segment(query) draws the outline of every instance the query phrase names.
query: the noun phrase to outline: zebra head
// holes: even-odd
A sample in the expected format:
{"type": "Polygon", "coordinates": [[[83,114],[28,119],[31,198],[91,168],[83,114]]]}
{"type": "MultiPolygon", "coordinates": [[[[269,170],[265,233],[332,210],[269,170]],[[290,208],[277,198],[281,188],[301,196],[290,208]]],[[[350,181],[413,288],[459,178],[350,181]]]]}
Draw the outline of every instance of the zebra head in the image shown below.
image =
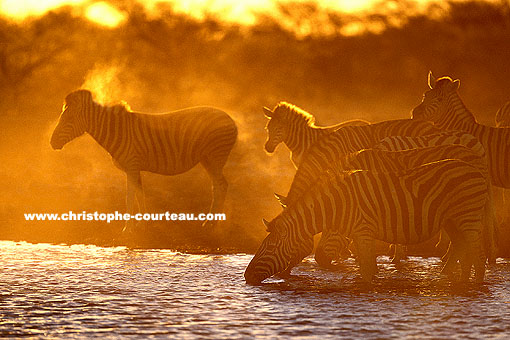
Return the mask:
{"type": "Polygon", "coordinates": [[[285,115],[278,111],[278,106],[273,110],[266,107],[263,108],[265,117],[269,120],[265,128],[267,130],[268,136],[266,142],[264,146],[265,150],[269,153],[273,153],[278,145],[283,142],[286,136],[287,132],[287,124],[285,119],[285,115]]]}
{"type": "Polygon", "coordinates": [[[285,270],[289,265],[292,255],[289,239],[289,230],[287,225],[283,223],[281,218],[277,217],[270,222],[263,220],[269,234],[263,241],[253,258],[246,269],[244,275],[247,283],[252,284],[259,284],[265,279],[285,270]]]}
{"type": "Polygon", "coordinates": [[[61,115],[60,116],[59,121],[53,132],[50,142],[53,149],[62,149],[64,145],[85,133],[86,129],[86,121],[84,115],[85,108],[92,102],[92,96],[89,90],[78,90],[71,93],[66,96],[61,115]]]}
{"type": "Polygon", "coordinates": [[[429,71],[428,78],[428,84],[430,89],[424,93],[422,102],[412,110],[412,119],[427,120],[436,123],[447,114],[448,106],[448,99],[452,92],[456,94],[460,84],[460,80],[453,80],[449,77],[443,77],[436,79],[429,71]]]}

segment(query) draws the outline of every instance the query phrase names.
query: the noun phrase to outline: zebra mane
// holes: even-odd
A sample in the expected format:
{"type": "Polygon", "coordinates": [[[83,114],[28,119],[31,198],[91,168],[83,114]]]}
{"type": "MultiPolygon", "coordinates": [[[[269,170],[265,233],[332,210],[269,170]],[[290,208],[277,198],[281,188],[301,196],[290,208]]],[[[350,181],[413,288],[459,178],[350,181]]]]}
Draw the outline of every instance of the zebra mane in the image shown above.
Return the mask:
{"type": "Polygon", "coordinates": [[[119,103],[115,104],[111,106],[110,107],[114,109],[119,109],[124,110],[128,112],[132,112],[131,108],[127,102],[123,101],[122,101],[119,103]]]}
{"type": "Polygon", "coordinates": [[[311,114],[295,105],[291,104],[287,102],[279,102],[273,111],[274,113],[274,117],[280,117],[288,119],[292,119],[294,118],[300,120],[305,124],[309,126],[314,126],[315,121],[315,117],[311,114]]]}
{"type": "Polygon", "coordinates": [[[441,88],[447,84],[449,84],[453,83],[453,79],[451,77],[447,76],[444,76],[437,79],[436,79],[435,83],[434,88],[438,87],[441,88]]]}

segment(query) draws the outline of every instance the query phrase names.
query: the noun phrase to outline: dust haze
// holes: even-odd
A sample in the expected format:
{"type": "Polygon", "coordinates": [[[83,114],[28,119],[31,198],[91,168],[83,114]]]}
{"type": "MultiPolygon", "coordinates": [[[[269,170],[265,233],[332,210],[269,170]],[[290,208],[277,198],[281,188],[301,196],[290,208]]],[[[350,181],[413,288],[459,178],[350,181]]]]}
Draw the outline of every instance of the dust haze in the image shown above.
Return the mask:
{"type": "MultiPolygon", "coordinates": [[[[238,124],[239,138],[224,169],[230,185],[225,206],[227,220],[205,234],[197,222],[149,222],[136,241],[139,246],[166,247],[195,251],[205,248],[220,251],[254,251],[266,233],[260,219],[274,217],[281,210],[272,192],[287,193],[295,172],[285,145],[280,145],[274,155],[267,155],[263,149],[266,136],[262,106],[272,107],[280,101],[288,101],[314,114],[318,125],[329,125],[356,118],[377,122],[388,119],[408,118],[410,110],[419,103],[427,85],[427,74],[430,69],[438,76],[448,75],[461,80],[460,95],[482,124],[494,125],[494,114],[510,97],[510,8],[508,2],[444,2],[405,13],[405,0],[398,13],[344,14],[309,3],[286,3],[272,8],[270,12],[256,12],[255,21],[248,25],[212,15],[193,17],[163,6],[149,9],[135,3],[129,6],[122,2],[110,2],[126,15],[118,26],[106,27],[97,24],[67,7],[52,10],[39,17],[17,21],[5,17],[0,20],[0,189],[0,238],[33,242],[119,244],[123,222],[26,222],[23,213],[101,212],[125,211],[125,174],[114,166],[109,155],[88,134],[76,139],[59,151],[52,150],[49,141],[68,93],[79,88],[90,89],[101,104],[114,104],[124,101],[135,111],[159,113],[199,105],[215,106],[228,112],[238,124]]],[[[143,173],[148,212],[208,212],[211,198],[211,182],[204,169],[199,165],[187,173],[172,177],[143,173]]],[[[508,221],[507,211],[499,204],[500,221],[508,221]]]]}

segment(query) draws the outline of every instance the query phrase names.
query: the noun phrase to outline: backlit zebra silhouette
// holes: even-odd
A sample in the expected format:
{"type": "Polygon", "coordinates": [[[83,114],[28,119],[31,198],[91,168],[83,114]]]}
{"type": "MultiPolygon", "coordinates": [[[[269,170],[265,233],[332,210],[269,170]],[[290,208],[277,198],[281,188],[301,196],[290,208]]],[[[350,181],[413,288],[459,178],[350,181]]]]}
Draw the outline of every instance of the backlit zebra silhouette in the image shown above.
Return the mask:
{"type": "MultiPolygon", "coordinates": [[[[404,150],[402,151],[386,151],[375,149],[367,149],[356,152],[337,162],[338,164],[327,171],[333,173],[338,172],[360,170],[372,170],[372,171],[393,173],[397,174],[424,164],[446,159],[456,159],[461,160],[475,167],[478,171],[484,175],[488,192],[491,185],[488,177],[486,161],[484,155],[481,156],[473,150],[462,145],[454,144],[404,150]]],[[[340,259],[340,253],[347,243],[345,241],[339,233],[336,237],[322,238],[318,246],[315,254],[315,258],[318,264],[324,267],[331,267],[331,262],[336,259],[340,259]]],[[[485,254],[493,253],[493,246],[491,230],[493,221],[491,215],[493,211],[489,198],[485,205],[483,225],[483,234],[484,246],[485,254]]],[[[368,191],[367,195],[370,194],[370,188],[364,188],[368,191]]]]}
{"type": "Polygon", "coordinates": [[[259,284],[265,279],[286,269],[293,258],[315,233],[323,231],[325,237],[335,233],[352,238],[360,251],[359,260],[362,278],[370,282],[377,269],[374,242],[376,238],[391,243],[406,244],[419,243],[431,238],[441,229],[445,229],[451,237],[455,247],[449,265],[444,268],[446,273],[451,272],[453,263],[461,259],[462,279],[468,279],[474,263],[477,282],[483,281],[485,271],[480,236],[482,214],[487,197],[487,181],[477,168],[458,160],[444,160],[419,166],[400,175],[359,170],[324,177],[297,201],[266,225],[269,232],[245,271],[245,280],[251,284],[259,284]]]}
{"type": "MultiPolygon", "coordinates": [[[[399,135],[408,136],[418,136],[440,132],[429,123],[416,125],[412,120],[407,119],[382,122],[364,126],[345,126],[323,137],[313,144],[307,151],[300,166],[297,171],[288,194],[286,198],[280,195],[276,195],[284,206],[290,206],[297,199],[316,181],[319,176],[331,166],[332,162],[351,153],[365,148],[369,148],[377,143],[383,138],[387,136],[399,135]]],[[[314,244],[312,237],[306,244],[302,243],[303,247],[293,260],[289,270],[295,265],[301,262],[303,258],[312,253],[314,244]]]]}
{"type": "MultiPolygon", "coordinates": [[[[374,148],[390,151],[396,151],[415,148],[419,148],[443,145],[459,144],[469,148],[481,158],[486,159],[485,149],[476,137],[466,132],[460,131],[443,131],[436,134],[416,137],[400,136],[393,136],[387,137],[380,141],[374,148]]],[[[494,195],[491,185],[489,191],[490,202],[487,205],[487,212],[488,220],[486,224],[487,232],[483,234],[488,238],[483,241],[488,242],[487,250],[488,248],[487,257],[490,264],[495,263],[496,253],[495,245],[497,242],[496,238],[497,232],[497,228],[494,207],[494,195]]],[[[392,260],[393,263],[398,263],[401,259],[405,258],[405,247],[394,245],[394,254],[392,260]]],[[[440,236],[440,240],[444,239],[442,230],[440,236]]]]}
{"type": "Polygon", "coordinates": [[[309,147],[322,137],[344,126],[361,126],[370,124],[367,121],[358,119],[351,120],[334,125],[323,127],[315,125],[315,120],[314,116],[294,105],[285,102],[281,102],[272,110],[266,107],[263,108],[265,116],[269,119],[266,128],[268,135],[264,148],[269,153],[273,153],[278,145],[283,142],[288,147],[291,152],[291,160],[297,169],[302,160],[303,155],[309,147]]]}
{"type": "Polygon", "coordinates": [[[199,107],[180,110],[164,114],[149,114],[132,112],[125,105],[103,106],[95,102],[89,90],[78,90],[67,95],[61,116],[51,138],[51,144],[54,149],[61,149],[65,144],[87,132],[111,155],[115,165],[127,173],[127,213],[133,213],[135,198],[138,202],[139,208],[143,210],[145,205],[140,170],[166,175],[175,175],[188,171],[200,162],[204,167],[212,180],[213,196],[210,212],[215,213],[222,211],[228,185],[223,173],[223,168],[237,137],[237,128],[231,117],[221,110],[209,107],[199,107]]]}
{"type": "Polygon", "coordinates": [[[413,109],[412,115],[413,119],[429,121],[433,122],[436,127],[445,130],[458,130],[468,132],[478,139],[485,149],[488,161],[488,168],[491,179],[493,185],[510,189],[510,128],[498,128],[482,125],[478,123],[473,115],[466,107],[459,96],[458,91],[460,84],[459,80],[453,80],[449,77],[443,77],[436,80],[430,71],[428,81],[430,89],[425,92],[422,103],[413,109]]]}

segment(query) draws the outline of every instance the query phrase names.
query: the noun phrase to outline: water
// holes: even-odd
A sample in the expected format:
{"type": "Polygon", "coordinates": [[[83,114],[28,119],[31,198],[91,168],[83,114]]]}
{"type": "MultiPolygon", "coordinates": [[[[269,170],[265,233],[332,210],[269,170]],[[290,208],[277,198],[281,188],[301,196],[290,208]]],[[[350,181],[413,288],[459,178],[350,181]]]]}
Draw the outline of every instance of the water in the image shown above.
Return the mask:
{"type": "Polygon", "coordinates": [[[122,247],[108,248],[80,245],[73,246],[19,243],[0,241],[0,337],[64,338],[190,338],[283,338],[287,337],[333,339],[341,337],[373,339],[380,338],[505,338],[510,336],[510,261],[499,259],[497,264],[488,270],[485,285],[451,284],[440,276],[438,259],[412,258],[398,271],[384,256],[379,258],[380,273],[371,288],[360,283],[354,262],[349,260],[339,272],[320,270],[311,258],[293,270],[293,277],[287,280],[271,279],[261,286],[245,285],[243,273],[252,255],[192,255],[163,250],[130,250],[122,247]]]}

